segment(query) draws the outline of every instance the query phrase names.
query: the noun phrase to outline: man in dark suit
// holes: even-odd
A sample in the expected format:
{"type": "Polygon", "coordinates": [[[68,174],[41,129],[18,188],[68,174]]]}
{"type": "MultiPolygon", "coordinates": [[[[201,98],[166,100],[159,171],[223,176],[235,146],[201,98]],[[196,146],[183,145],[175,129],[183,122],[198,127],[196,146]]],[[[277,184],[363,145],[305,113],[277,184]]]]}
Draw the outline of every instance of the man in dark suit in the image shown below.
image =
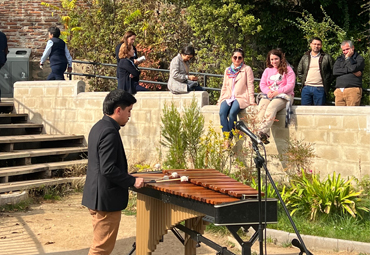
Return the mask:
{"type": "MultiPolygon", "coordinates": [[[[2,32],[0,30],[0,69],[4,66],[7,60],[7,55],[9,52],[8,50],[7,39],[6,35],[2,32]]],[[[0,88],[0,102],[1,100],[1,86],[0,88]]]]}
{"type": "Polygon", "coordinates": [[[107,255],[111,253],[115,245],[117,235],[121,218],[121,210],[126,208],[128,201],[128,188],[132,186],[136,188],[140,188],[144,186],[143,178],[135,178],[128,173],[127,161],[121,138],[119,132],[120,126],[125,126],[131,115],[131,111],[136,100],[131,94],[122,90],[118,89],[110,92],[106,97],[103,104],[103,109],[104,117],[93,126],[88,137],[88,166],[85,185],[83,193],[82,204],[88,208],[92,216],[93,232],[93,242],[90,248],[89,255],[107,255]]]}

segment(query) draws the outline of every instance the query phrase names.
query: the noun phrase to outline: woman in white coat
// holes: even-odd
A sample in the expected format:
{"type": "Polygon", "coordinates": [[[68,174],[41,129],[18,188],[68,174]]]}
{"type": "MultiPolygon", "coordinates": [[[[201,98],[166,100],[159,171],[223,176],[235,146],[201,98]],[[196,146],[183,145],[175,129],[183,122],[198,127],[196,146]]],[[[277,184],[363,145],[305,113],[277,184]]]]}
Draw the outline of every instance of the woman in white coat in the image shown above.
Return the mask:
{"type": "Polygon", "coordinates": [[[168,82],[168,88],[171,92],[175,94],[186,93],[193,90],[198,91],[204,91],[202,87],[199,85],[197,76],[189,75],[189,66],[190,66],[189,62],[195,55],[195,49],[191,46],[185,46],[177,56],[172,59],[170,66],[170,76],[168,82]]]}

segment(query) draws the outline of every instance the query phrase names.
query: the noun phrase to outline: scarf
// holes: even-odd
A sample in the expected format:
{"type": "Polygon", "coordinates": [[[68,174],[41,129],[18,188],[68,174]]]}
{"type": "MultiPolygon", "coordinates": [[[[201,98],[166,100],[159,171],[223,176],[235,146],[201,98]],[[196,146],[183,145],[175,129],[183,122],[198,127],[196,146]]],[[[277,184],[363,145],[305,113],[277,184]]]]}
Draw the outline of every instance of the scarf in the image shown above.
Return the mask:
{"type": "Polygon", "coordinates": [[[240,63],[242,64],[238,67],[235,67],[232,63],[231,65],[227,70],[226,75],[230,78],[236,78],[236,77],[238,74],[240,70],[244,64],[245,63],[240,63]]]}

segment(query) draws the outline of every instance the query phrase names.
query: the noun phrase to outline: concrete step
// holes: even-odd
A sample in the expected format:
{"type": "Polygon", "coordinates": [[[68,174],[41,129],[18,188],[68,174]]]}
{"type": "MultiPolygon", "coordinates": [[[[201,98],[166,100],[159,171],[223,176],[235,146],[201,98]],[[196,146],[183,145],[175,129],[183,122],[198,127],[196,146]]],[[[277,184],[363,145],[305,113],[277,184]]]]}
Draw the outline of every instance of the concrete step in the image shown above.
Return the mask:
{"type": "Polygon", "coordinates": [[[2,98],[2,101],[0,103],[0,113],[8,113],[12,112],[14,107],[14,103],[11,101],[4,101],[2,98]]]}
{"type": "Polygon", "coordinates": [[[11,143],[17,143],[34,142],[55,141],[63,140],[67,140],[84,139],[84,135],[60,135],[40,134],[36,134],[34,135],[30,135],[10,136],[1,136],[0,139],[0,144],[11,143]]]}
{"type": "Polygon", "coordinates": [[[28,116],[28,114],[23,114],[5,113],[0,113],[0,125],[4,124],[19,123],[23,123],[27,122],[28,116]]]}
{"type": "Polygon", "coordinates": [[[60,155],[74,153],[86,153],[87,151],[87,147],[85,146],[83,147],[69,147],[47,148],[43,149],[21,150],[15,150],[11,152],[0,152],[0,160],[13,159],[18,158],[22,158],[37,157],[53,155],[60,155]]]}
{"type": "Polygon", "coordinates": [[[18,123],[16,124],[1,124],[0,127],[0,136],[18,135],[22,135],[39,134],[42,132],[43,126],[42,124],[26,123],[18,123]]]}
{"type": "Polygon", "coordinates": [[[80,165],[87,164],[88,160],[86,159],[78,159],[80,160],[75,160],[55,162],[28,165],[20,166],[8,167],[4,167],[0,168],[0,183],[6,183],[10,180],[9,179],[8,177],[13,176],[29,174],[34,173],[38,173],[43,172],[43,175],[39,175],[42,177],[43,176],[50,177],[51,175],[51,171],[56,170],[65,169],[76,165],[80,165]]]}
{"type": "Polygon", "coordinates": [[[19,182],[5,183],[0,183],[0,193],[6,193],[16,191],[21,191],[39,187],[47,186],[51,186],[60,184],[71,183],[82,181],[84,180],[84,177],[68,177],[66,178],[45,179],[33,180],[23,181],[19,182]]]}
{"type": "Polygon", "coordinates": [[[5,152],[11,152],[15,150],[26,150],[47,148],[66,147],[77,147],[82,145],[84,140],[84,135],[60,135],[38,134],[33,135],[29,135],[9,136],[0,136],[0,151],[5,152]]]}

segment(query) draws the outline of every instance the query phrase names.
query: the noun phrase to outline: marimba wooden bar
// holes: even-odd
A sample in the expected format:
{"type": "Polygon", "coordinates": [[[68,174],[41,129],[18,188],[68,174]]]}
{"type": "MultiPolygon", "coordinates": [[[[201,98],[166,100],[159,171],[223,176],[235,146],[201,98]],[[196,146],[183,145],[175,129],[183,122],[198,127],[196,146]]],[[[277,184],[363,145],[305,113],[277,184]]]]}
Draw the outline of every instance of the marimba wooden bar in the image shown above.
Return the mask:
{"type": "MultiPolygon", "coordinates": [[[[257,190],[241,183],[213,169],[191,169],[181,170],[178,169],[174,170],[164,170],[161,172],[153,172],[137,173],[132,175],[138,177],[142,177],[146,183],[144,188],[138,189],[133,189],[137,194],[137,210],[136,255],[150,255],[155,249],[162,237],[169,230],[184,221],[186,228],[199,234],[203,234],[205,227],[208,222],[204,221],[204,217],[216,225],[236,226],[253,225],[258,224],[259,217],[258,210],[257,190]],[[174,171],[180,176],[188,176],[188,182],[175,181],[155,182],[163,179],[165,175],[170,176],[174,171]]],[[[265,201],[268,213],[262,215],[264,224],[269,223],[275,223],[277,220],[277,203],[276,199],[269,199],[265,201]]],[[[184,244],[185,248],[184,255],[192,255],[196,254],[196,242],[185,232],[184,244]]]]}

